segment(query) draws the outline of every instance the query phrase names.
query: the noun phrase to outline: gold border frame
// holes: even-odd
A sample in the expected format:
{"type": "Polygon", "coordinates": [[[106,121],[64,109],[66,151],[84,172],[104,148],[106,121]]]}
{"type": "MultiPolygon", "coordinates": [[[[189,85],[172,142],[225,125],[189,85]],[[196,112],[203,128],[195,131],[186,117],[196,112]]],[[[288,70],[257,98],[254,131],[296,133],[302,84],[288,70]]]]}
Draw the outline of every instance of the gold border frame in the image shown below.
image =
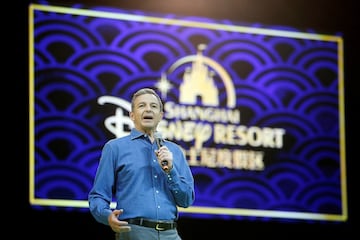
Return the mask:
{"type": "MultiPolygon", "coordinates": [[[[345,137],[344,76],[344,65],[343,38],[338,36],[279,30],[274,30],[261,28],[238,26],[232,26],[223,24],[207,23],[202,22],[181,20],[120,13],[114,13],[101,11],[35,4],[30,4],[29,7],[29,200],[31,205],[87,208],[89,203],[85,200],[40,199],[34,197],[35,193],[34,172],[35,163],[34,154],[34,72],[34,51],[33,47],[34,29],[34,10],[40,10],[46,12],[52,12],[77,15],[83,15],[91,17],[98,17],[132,21],[157,23],[190,27],[213,29],[220,29],[223,31],[245,32],[251,34],[259,34],[283,37],[336,42],[338,46],[339,100],[340,150],[341,185],[342,203],[342,215],[332,214],[300,212],[260,210],[232,208],[204,207],[193,206],[188,208],[179,208],[179,212],[190,213],[210,214],[223,215],[231,215],[280,218],[287,219],[319,220],[338,221],[346,221],[348,217],[346,169],[345,137]]],[[[115,202],[110,205],[115,208],[115,202]]]]}

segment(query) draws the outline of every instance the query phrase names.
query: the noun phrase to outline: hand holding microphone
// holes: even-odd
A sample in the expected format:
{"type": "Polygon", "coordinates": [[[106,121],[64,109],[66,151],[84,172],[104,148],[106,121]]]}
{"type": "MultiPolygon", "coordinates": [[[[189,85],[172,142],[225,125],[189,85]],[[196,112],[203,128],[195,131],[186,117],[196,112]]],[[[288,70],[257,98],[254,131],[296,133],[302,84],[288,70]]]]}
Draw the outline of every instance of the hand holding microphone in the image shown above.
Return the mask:
{"type": "Polygon", "coordinates": [[[173,162],[172,155],[172,151],[171,153],[165,145],[164,147],[164,141],[161,135],[161,133],[157,132],[155,132],[154,137],[156,142],[158,146],[158,149],[156,153],[160,164],[163,170],[167,172],[168,171],[172,168],[172,160],[173,162]]]}

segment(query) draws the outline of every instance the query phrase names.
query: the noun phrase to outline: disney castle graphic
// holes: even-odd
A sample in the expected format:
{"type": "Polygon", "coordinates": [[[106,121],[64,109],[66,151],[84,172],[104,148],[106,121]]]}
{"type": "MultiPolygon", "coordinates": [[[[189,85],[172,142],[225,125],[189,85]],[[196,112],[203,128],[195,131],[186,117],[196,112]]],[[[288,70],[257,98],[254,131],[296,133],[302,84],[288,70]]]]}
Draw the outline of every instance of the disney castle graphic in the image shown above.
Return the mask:
{"type": "Polygon", "coordinates": [[[203,55],[203,51],[207,48],[205,44],[199,44],[197,54],[184,57],[175,62],[168,70],[167,74],[163,73],[161,78],[156,86],[164,97],[171,86],[166,75],[172,72],[182,64],[191,63],[191,67],[186,67],[186,68],[183,74],[183,81],[180,86],[179,103],[183,104],[194,105],[199,104],[198,101],[200,99],[203,106],[219,106],[219,91],[214,81],[215,71],[210,69],[209,66],[216,70],[217,74],[220,76],[224,83],[226,88],[226,93],[228,97],[228,107],[235,107],[235,94],[232,82],[227,72],[215,61],[203,55]]]}
{"type": "Polygon", "coordinates": [[[180,87],[180,93],[179,102],[186,104],[196,104],[197,99],[200,95],[203,105],[214,106],[218,106],[218,91],[215,85],[213,80],[214,72],[210,70],[205,66],[204,61],[204,57],[202,53],[206,46],[202,44],[198,47],[197,58],[192,64],[192,68],[187,68],[184,74],[183,81],[180,87]]]}

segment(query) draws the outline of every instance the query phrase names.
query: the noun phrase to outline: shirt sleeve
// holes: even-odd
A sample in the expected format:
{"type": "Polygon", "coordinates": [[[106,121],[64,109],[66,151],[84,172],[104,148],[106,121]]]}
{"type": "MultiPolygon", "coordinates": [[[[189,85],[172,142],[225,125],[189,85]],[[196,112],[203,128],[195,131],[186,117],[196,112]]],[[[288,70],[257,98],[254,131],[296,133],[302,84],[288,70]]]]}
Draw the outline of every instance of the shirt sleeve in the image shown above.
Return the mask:
{"type": "Polygon", "coordinates": [[[115,178],[113,174],[108,174],[113,172],[113,157],[113,152],[111,147],[109,144],[105,144],[101,154],[101,156],[96,174],[94,179],[94,183],[88,195],[89,210],[93,216],[97,221],[106,225],[109,225],[108,221],[108,217],[112,211],[110,207],[111,202],[112,198],[112,192],[115,178]]]}
{"type": "Polygon", "coordinates": [[[185,157],[184,153],[180,147],[175,144],[171,150],[173,152],[174,162],[174,166],[169,173],[166,173],[169,186],[177,205],[180,207],[186,208],[192,205],[195,199],[194,183],[194,179],[191,170],[185,157]]]}

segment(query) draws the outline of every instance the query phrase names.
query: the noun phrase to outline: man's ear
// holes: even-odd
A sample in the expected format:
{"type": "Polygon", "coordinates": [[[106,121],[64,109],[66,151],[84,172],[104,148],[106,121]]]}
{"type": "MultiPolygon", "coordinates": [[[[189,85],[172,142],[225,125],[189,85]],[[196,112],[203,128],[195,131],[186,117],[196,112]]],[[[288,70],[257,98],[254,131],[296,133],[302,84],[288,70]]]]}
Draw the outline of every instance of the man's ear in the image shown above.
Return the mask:
{"type": "Polygon", "coordinates": [[[133,112],[129,112],[129,116],[132,121],[134,121],[134,116],[133,112]]]}

